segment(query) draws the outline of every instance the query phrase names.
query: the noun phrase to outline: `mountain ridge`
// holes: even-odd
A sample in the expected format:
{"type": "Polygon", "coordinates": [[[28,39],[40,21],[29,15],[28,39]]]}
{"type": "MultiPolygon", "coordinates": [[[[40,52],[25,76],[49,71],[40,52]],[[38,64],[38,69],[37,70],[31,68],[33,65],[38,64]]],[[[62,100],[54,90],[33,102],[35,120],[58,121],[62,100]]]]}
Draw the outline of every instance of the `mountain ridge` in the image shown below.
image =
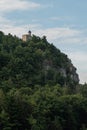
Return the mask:
{"type": "Polygon", "coordinates": [[[17,37],[10,34],[6,35],[5,36],[3,32],[0,32],[0,58],[2,61],[0,64],[0,73],[3,75],[0,77],[1,83],[2,86],[3,84],[3,82],[8,82],[8,84],[13,84],[14,87],[28,86],[41,85],[43,85],[42,86],[47,84],[52,85],[60,84],[62,86],[73,86],[78,84],[79,82],[79,77],[76,71],[76,69],[73,65],[71,61],[66,54],[63,53],[52,44],[50,44],[47,40],[45,36],[43,36],[43,38],[33,35],[32,36],[30,40],[25,42],[20,39],[17,37]],[[5,69],[6,71],[8,73],[5,73],[5,69]],[[4,78],[3,80],[3,76],[4,74],[4,78]]]}

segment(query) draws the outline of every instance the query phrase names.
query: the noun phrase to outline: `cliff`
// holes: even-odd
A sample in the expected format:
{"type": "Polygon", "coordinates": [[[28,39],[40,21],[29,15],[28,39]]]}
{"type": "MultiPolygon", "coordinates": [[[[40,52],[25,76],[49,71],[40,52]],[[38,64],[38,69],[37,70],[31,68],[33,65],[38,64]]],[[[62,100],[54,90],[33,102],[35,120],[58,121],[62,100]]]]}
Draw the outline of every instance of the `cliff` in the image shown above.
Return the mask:
{"type": "Polygon", "coordinates": [[[66,54],[63,53],[52,44],[48,43],[48,42],[45,36],[42,38],[38,37],[34,35],[32,37],[29,41],[25,42],[22,41],[22,40],[15,36],[10,35],[12,34],[4,35],[4,33],[2,32],[0,32],[0,75],[0,83],[2,87],[6,85],[8,89],[9,88],[12,86],[15,87],[25,87],[37,85],[42,85],[42,86],[47,84],[52,85],[60,84],[62,86],[68,86],[77,85],[79,82],[79,78],[77,72],[76,74],[76,69],[73,65],[71,61],[66,54]]]}

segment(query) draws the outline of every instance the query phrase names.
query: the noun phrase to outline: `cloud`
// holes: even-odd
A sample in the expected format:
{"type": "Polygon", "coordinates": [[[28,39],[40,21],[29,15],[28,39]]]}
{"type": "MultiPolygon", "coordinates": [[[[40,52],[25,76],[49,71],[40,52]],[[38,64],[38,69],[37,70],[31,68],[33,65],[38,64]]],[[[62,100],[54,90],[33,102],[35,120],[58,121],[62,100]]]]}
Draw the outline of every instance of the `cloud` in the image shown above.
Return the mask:
{"type": "Polygon", "coordinates": [[[43,29],[42,25],[40,24],[35,24],[21,25],[17,26],[17,23],[13,22],[11,22],[11,21],[4,18],[5,17],[0,17],[0,24],[1,22],[0,28],[7,33],[7,32],[10,33],[14,34],[20,37],[22,34],[27,32],[29,28],[32,32],[33,30],[33,34],[37,35],[42,37],[43,35],[47,36],[47,40],[52,43],[53,41],[53,43],[57,43],[70,44],[74,43],[75,44],[82,42],[83,43],[82,41],[86,42],[87,39],[82,40],[84,39],[79,35],[81,35],[81,31],[74,29],[62,27],[60,28],[56,27],[58,28],[53,28],[43,29]]]}
{"type": "MultiPolygon", "coordinates": [[[[74,59],[74,61],[75,61],[79,62],[83,64],[83,62],[86,62],[87,64],[87,53],[82,51],[83,52],[79,51],[77,52],[71,52],[69,53],[70,57],[74,59]]],[[[84,65],[86,65],[85,63],[84,65]]],[[[87,67],[86,66],[86,68],[87,68],[87,67]]]]}
{"type": "Polygon", "coordinates": [[[59,42],[59,44],[68,45],[75,45],[75,46],[79,45],[77,46],[82,45],[86,45],[87,43],[87,37],[86,33],[87,35],[87,30],[82,29],[84,30],[74,28],[66,27],[57,27],[53,28],[46,28],[48,29],[42,28],[43,29],[40,28],[34,31],[35,34],[41,36],[45,35],[46,36],[47,36],[48,41],[55,44],[56,46],[59,42]]]}
{"type": "MultiPolygon", "coordinates": [[[[38,25],[39,27],[39,24],[35,24],[21,25],[20,24],[22,21],[16,19],[15,21],[12,20],[7,18],[7,16],[9,15],[5,14],[13,11],[17,11],[20,10],[18,11],[24,10],[22,11],[27,10],[29,10],[27,11],[34,9],[36,9],[42,7],[41,4],[33,2],[29,0],[13,0],[15,1],[9,0],[0,0],[0,30],[6,33],[6,34],[8,33],[12,33],[10,34],[16,35],[20,37],[21,37],[21,36],[25,31],[29,31],[26,29],[26,27],[32,29],[37,27],[38,25]]],[[[14,12],[13,15],[15,15],[14,12]]]]}
{"type": "Polygon", "coordinates": [[[67,21],[65,20],[71,21],[72,19],[72,17],[66,16],[55,16],[48,18],[53,21],[67,21]]]}
{"type": "Polygon", "coordinates": [[[0,13],[1,11],[0,15],[2,12],[5,13],[10,11],[19,10],[24,10],[29,9],[27,10],[37,8],[41,6],[39,3],[32,2],[27,0],[13,0],[15,1],[11,0],[0,0],[0,13]]]}
{"type": "Polygon", "coordinates": [[[87,71],[83,72],[80,72],[79,76],[80,80],[81,78],[80,83],[85,84],[83,83],[87,83],[87,71]]]}
{"type": "Polygon", "coordinates": [[[76,66],[78,74],[79,74],[80,79],[80,83],[82,83],[87,82],[87,53],[82,51],[77,51],[79,52],[68,52],[68,55],[71,60],[72,60],[74,65],[76,66]]]}
{"type": "MultiPolygon", "coordinates": [[[[81,32],[79,30],[68,28],[70,27],[65,28],[67,27],[59,27],[55,28],[51,28],[45,29],[36,30],[35,34],[36,33],[39,35],[45,35],[49,38],[47,39],[51,41],[52,40],[65,41],[65,39],[71,39],[71,38],[74,39],[80,35],[81,35],[81,32]]],[[[71,41],[72,41],[73,40],[71,40],[71,41]]]]}
{"type": "Polygon", "coordinates": [[[28,28],[30,30],[35,30],[41,26],[40,24],[31,24],[18,26],[13,23],[12,23],[9,21],[7,21],[8,24],[3,23],[3,24],[2,28],[0,24],[0,28],[1,28],[4,33],[5,31],[5,34],[12,33],[10,34],[15,35],[21,38],[22,35],[28,32],[28,28]]]}
{"type": "Polygon", "coordinates": [[[57,17],[55,16],[48,19],[55,21],[58,21],[65,20],[61,17],[57,17]]]}
{"type": "MultiPolygon", "coordinates": [[[[4,32],[6,33],[4,34],[12,33],[10,34],[16,35],[20,37],[21,37],[22,34],[28,31],[27,28],[28,30],[28,28],[32,30],[35,29],[35,28],[41,26],[38,24],[32,24],[24,25],[20,24],[23,22],[21,21],[16,19],[15,21],[12,20],[7,18],[7,16],[8,16],[9,12],[16,11],[29,10],[27,11],[35,9],[42,7],[41,4],[34,2],[33,2],[29,0],[13,0],[15,1],[9,0],[0,0],[0,30],[4,32]],[[7,13],[8,13],[7,15],[6,13],[7,13]]],[[[15,13],[12,14],[15,15],[15,13]]]]}

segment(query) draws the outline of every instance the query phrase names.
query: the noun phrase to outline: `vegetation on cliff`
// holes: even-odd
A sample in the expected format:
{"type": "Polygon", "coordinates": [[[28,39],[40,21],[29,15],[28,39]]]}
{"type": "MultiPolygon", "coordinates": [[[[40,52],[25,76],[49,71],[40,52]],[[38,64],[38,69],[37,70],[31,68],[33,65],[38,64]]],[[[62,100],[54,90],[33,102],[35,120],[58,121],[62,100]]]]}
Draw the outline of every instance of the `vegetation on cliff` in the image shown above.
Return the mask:
{"type": "Polygon", "coordinates": [[[5,35],[1,32],[0,33],[0,76],[0,83],[3,89],[5,89],[5,84],[7,85],[6,89],[9,89],[11,85],[12,86],[15,88],[25,87],[39,85],[43,86],[47,84],[50,85],[54,85],[59,84],[63,86],[65,85],[68,86],[73,86],[78,84],[79,80],[78,76],[76,72],[76,68],[73,65],[68,57],[53,45],[48,43],[45,37],[41,38],[33,35],[30,41],[24,42],[20,39],[18,39],[15,35],[14,38],[11,34],[5,35]]]}
{"type": "Polygon", "coordinates": [[[76,69],[71,62],[69,58],[52,44],[48,43],[45,37],[41,38],[33,35],[30,41],[24,42],[17,37],[10,34],[6,35],[2,32],[0,32],[0,129],[3,130],[87,130],[87,84],[79,85],[79,78],[77,72],[76,74],[76,69]]]}

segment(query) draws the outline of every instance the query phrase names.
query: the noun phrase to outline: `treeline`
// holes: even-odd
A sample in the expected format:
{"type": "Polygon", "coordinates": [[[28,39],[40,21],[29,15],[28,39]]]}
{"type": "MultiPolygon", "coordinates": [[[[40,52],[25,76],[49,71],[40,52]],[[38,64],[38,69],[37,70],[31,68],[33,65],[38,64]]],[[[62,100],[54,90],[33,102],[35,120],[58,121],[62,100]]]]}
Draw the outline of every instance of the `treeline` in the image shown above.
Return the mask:
{"type": "Polygon", "coordinates": [[[76,68],[72,64],[70,59],[52,44],[49,44],[46,37],[41,38],[33,35],[30,41],[24,42],[17,37],[10,34],[6,35],[2,32],[0,32],[0,130],[86,130],[87,128],[87,85],[78,85],[79,81],[78,76],[76,72],[76,68]]]}
{"type": "Polygon", "coordinates": [[[79,90],[77,87],[77,93],[75,94],[71,94],[70,90],[71,89],[67,87],[63,88],[61,86],[57,85],[55,86],[51,86],[53,87],[47,86],[42,87],[40,86],[35,86],[33,90],[29,87],[24,88],[24,87],[18,88],[20,89],[14,88],[10,90],[10,91],[6,93],[1,89],[0,90],[0,129],[3,130],[87,130],[87,85],[82,86],[80,87],[79,85],[79,90]]]}

